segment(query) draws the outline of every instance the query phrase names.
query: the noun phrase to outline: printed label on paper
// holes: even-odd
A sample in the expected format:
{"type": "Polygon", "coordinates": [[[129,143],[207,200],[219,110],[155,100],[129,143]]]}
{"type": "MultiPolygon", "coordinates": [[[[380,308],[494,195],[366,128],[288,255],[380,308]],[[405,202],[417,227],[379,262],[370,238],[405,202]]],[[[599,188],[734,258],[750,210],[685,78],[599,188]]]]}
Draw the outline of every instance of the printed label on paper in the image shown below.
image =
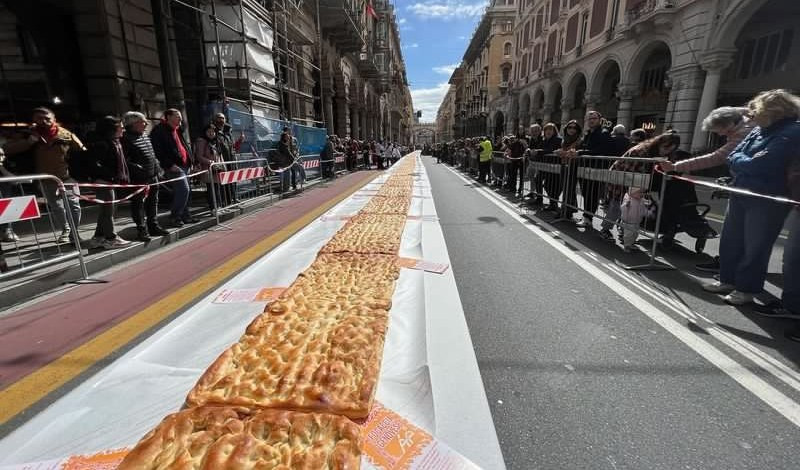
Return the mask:
{"type": "Polygon", "coordinates": [[[238,303],[271,301],[276,299],[286,288],[284,287],[272,287],[270,288],[233,289],[223,289],[215,298],[212,303],[238,303]]]}
{"type": "Polygon", "coordinates": [[[421,270],[438,274],[444,273],[448,268],[450,264],[442,263],[438,263],[410,258],[399,257],[397,262],[398,266],[411,269],[421,270]]]}

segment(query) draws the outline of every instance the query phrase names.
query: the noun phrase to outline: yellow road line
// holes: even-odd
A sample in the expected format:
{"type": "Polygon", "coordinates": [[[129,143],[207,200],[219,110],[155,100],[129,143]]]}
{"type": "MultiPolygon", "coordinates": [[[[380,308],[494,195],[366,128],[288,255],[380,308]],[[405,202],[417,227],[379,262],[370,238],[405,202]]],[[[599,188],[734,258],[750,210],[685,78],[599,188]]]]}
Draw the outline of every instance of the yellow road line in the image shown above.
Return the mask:
{"type": "Polygon", "coordinates": [[[374,174],[361,179],[338,196],[313,209],[283,228],[196,279],[90,340],[19,380],[0,392],[0,426],[11,419],[115,351],[131,342],[140,335],[183,308],[230,276],[246,267],[300,230],[312,221],[359,189],[369,180],[375,178],[374,174]]]}

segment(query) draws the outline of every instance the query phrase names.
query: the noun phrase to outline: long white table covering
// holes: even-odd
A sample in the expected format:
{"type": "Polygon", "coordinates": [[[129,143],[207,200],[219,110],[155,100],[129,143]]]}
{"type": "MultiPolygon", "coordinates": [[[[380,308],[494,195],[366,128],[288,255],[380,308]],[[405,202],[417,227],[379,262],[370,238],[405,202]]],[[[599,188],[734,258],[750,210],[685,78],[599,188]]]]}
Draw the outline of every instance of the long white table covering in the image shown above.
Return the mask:
{"type": "MultiPolygon", "coordinates": [[[[0,468],[132,446],[166,415],[180,409],[186,396],[204,370],[224,349],[238,340],[247,324],[264,309],[265,302],[219,304],[212,302],[222,290],[287,286],[313,261],[323,244],[346,222],[337,216],[356,214],[394,170],[395,166],[320,217],[102,370],[92,376],[0,441],[0,468]]],[[[430,433],[483,468],[505,468],[452,271],[439,274],[403,269],[396,285],[376,397],[379,402],[430,433]]],[[[405,157],[417,159],[414,193],[409,214],[426,216],[424,220],[407,220],[399,255],[449,264],[449,258],[431,195],[428,179],[417,152],[405,157]]]]}

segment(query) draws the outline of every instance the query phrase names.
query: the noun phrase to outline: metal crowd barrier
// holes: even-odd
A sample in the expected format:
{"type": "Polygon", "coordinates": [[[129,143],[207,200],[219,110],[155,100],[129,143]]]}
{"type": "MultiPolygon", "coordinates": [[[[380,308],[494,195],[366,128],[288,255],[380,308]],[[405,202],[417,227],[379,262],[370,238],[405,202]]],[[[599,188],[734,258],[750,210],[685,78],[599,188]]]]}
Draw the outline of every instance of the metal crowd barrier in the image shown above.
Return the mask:
{"type": "Polygon", "coordinates": [[[42,174],[20,176],[0,177],[0,190],[3,196],[0,200],[0,228],[10,227],[19,239],[0,245],[0,260],[5,272],[0,272],[0,281],[13,279],[35,270],[77,258],[83,280],[88,280],[89,276],[81,248],[78,226],[80,211],[77,186],[67,183],[54,176],[42,174]],[[64,228],[69,228],[70,235],[65,241],[62,236],[64,228]],[[40,204],[44,204],[44,212],[40,211],[40,204]]]}
{"type": "Polygon", "coordinates": [[[268,196],[271,202],[274,193],[271,189],[270,173],[267,169],[267,158],[254,158],[227,162],[215,162],[209,168],[207,187],[210,205],[217,224],[220,225],[220,215],[239,207],[243,203],[268,196]]]}

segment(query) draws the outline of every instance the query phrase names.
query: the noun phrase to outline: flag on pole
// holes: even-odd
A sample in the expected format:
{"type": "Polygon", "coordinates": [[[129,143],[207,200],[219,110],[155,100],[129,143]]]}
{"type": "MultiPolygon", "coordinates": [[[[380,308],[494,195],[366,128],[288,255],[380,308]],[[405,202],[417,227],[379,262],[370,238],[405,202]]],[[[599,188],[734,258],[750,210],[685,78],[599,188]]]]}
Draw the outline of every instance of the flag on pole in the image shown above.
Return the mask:
{"type": "Polygon", "coordinates": [[[378,16],[375,11],[372,5],[372,1],[370,0],[369,0],[366,5],[366,13],[376,19],[378,19],[378,16]]]}

